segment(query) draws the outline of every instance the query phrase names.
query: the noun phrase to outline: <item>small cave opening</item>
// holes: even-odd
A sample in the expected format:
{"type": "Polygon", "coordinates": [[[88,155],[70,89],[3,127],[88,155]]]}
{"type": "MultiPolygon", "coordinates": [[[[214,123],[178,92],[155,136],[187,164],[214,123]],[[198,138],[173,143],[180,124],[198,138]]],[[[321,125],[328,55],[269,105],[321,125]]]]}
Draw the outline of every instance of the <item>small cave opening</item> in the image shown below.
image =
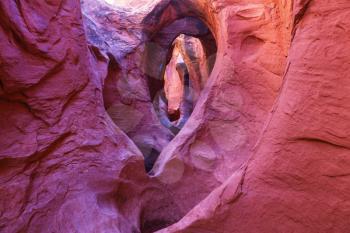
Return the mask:
{"type": "MultiPolygon", "coordinates": [[[[193,112],[202,92],[205,87],[216,62],[217,48],[216,40],[212,33],[204,22],[195,17],[185,17],[177,20],[167,25],[158,32],[151,34],[150,41],[146,44],[144,56],[145,62],[145,66],[144,70],[147,76],[148,80],[149,89],[155,111],[162,125],[169,130],[176,136],[184,127],[193,112]]],[[[167,203],[167,200],[162,200],[157,205],[144,207],[140,217],[141,233],[149,233],[154,232],[170,225],[183,217],[181,210],[176,209],[176,203],[167,203]]],[[[158,156],[151,161],[146,161],[147,167],[152,169],[158,158],[158,156]]],[[[152,197],[153,202],[156,197],[152,197]]]]}
{"type": "Polygon", "coordinates": [[[167,128],[171,130],[174,135],[178,134],[190,117],[193,111],[201,92],[204,88],[212,70],[215,64],[217,48],[215,39],[208,28],[205,27],[204,31],[207,32],[204,35],[196,36],[190,33],[186,34],[181,33],[174,39],[165,55],[165,62],[161,65],[162,69],[160,73],[160,78],[156,79],[152,78],[149,83],[155,109],[162,124],[167,128]],[[157,83],[156,86],[152,84],[157,83]]]}
{"type": "Polygon", "coordinates": [[[119,57],[111,52],[107,52],[107,57],[100,56],[103,62],[107,61],[107,74],[103,86],[103,98],[106,111],[112,120],[135,144],[143,154],[145,162],[145,169],[148,174],[152,169],[163,149],[182,129],[192,114],[201,92],[205,86],[216,61],[217,45],[216,40],[207,26],[202,20],[192,16],[178,19],[151,32],[144,31],[145,39],[142,44],[126,57],[119,57]]]}
{"type": "MultiPolygon", "coordinates": [[[[167,24],[150,31],[145,31],[147,38],[144,45],[142,70],[146,78],[151,99],[155,112],[158,117],[161,124],[166,129],[175,137],[185,125],[193,112],[202,91],[205,87],[216,61],[217,49],[217,43],[213,33],[203,21],[199,18],[191,16],[178,18],[167,24]]],[[[146,159],[147,169],[152,168],[162,150],[158,150],[159,154],[150,160],[146,159]]],[[[161,138],[156,139],[161,141],[161,138]]]]}

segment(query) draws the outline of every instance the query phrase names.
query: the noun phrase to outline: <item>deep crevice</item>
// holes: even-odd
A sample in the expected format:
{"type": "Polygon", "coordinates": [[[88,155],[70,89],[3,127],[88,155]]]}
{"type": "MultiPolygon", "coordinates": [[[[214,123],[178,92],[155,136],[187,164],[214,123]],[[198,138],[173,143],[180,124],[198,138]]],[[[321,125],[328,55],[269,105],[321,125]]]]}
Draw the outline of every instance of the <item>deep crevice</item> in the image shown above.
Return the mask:
{"type": "Polygon", "coordinates": [[[203,22],[196,18],[192,17],[184,18],[185,20],[192,19],[196,20],[193,28],[181,28],[189,34],[183,34],[181,30],[177,32],[173,30],[172,35],[168,36],[165,32],[171,31],[172,26],[175,23],[169,24],[169,28],[163,29],[157,34],[153,35],[151,43],[146,44],[146,61],[150,61],[145,64],[147,73],[153,75],[148,75],[148,82],[152,99],[159,118],[163,125],[169,129],[176,135],[181,129],[189,118],[200,95],[201,90],[203,89],[214,66],[216,59],[217,48],[216,41],[213,35],[203,22]],[[168,89],[175,85],[179,85],[179,79],[182,82],[181,87],[169,94],[168,89]],[[170,75],[173,80],[178,79],[177,83],[173,84],[166,83],[170,75]],[[174,101],[177,101],[176,106],[172,106],[174,101]],[[183,94],[181,98],[175,95],[181,95],[181,91],[183,94]],[[159,65],[154,64],[156,60],[159,65]],[[173,39],[175,33],[177,37],[173,39]],[[152,57],[157,59],[147,59],[152,57]],[[155,71],[155,67],[160,69],[155,71]],[[174,62],[176,59],[181,61],[174,62]]]}
{"type": "MultiPolygon", "coordinates": [[[[139,68],[140,74],[147,82],[149,95],[161,124],[174,135],[177,135],[185,125],[192,113],[199,98],[201,92],[205,86],[216,61],[217,45],[215,37],[207,26],[200,18],[182,15],[182,17],[174,19],[166,23],[162,22],[160,27],[153,25],[154,31],[145,31],[145,41],[142,46],[142,63],[139,68]]],[[[142,207],[142,213],[140,213],[140,230],[144,233],[153,232],[168,226],[177,221],[185,214],[179,210],[175,210],[176,204],[164,199],[155,205],[150,204],[142,207]],[[171,210],[166,216],[159,214],[156,210],[165,208],[171,210]]],[[[127,79],[126,73],[130,74],[128,69],[125,73],[122,63],[119,67],[118,61],[113,56],[109,56],[108,73],[105,81],[103,93],[105,103],[105,107],[107,111],[115,101],[120,102],[122,97],[116,85],[120,79],[127,79]]],[[[133,138],[135,131],[130,134],[124,130],[139,148],[144,157],[144,168],[147,173],[151,172],[163,148],[158,147],[152,143],[155,140],[161,140],[165,138],[156,138],[150,134],[150,138],[141,138],[141,140],[133,138]]],[[[155,197],[152,196],[151,200],[154,201],[155,197]]],[[[148,30],[152,27],[144,27],[148,30]]],[[[123,111],[116,108],[115,111],[123,111]]],[[[115,121],[116,125],[122,125],[115,121]]]]}

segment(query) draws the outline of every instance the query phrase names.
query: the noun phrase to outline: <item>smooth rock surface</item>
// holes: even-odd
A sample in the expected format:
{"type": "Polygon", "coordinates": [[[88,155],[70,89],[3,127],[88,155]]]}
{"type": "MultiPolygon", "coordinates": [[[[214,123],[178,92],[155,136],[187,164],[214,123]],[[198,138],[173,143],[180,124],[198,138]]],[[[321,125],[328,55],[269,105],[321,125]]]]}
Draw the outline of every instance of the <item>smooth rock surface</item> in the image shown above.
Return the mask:
{"type": "MultiPolygon", "coordinates": [[[[272,232],[347,233],[349,228],[350,207],[349,160],[350,136],[348,131],[350,119],[349,92],[350,49],[349,30],[350,4],[348,0],[321,1],[303,0],[160,0],[155,1],[117,0],[58,0],[48,1],[2,0],[0,7],[0,233],[24,232],[33,233],[60,232],[181,233],[268,233],[272,232]],[[178,135],[158,112],[168,110],[168,103],[164,99],[164,76],[169,61],[174,63],[166,75],[184,77],[185,71],[172,60],[174,39],[185,33],[183,46],[177,46],[192,81],[193,112],[185,117],[178,135]]],[[[183,86],[183,94],[177,92],[175,109],[183,110],[187,98],[177,101],[189,91],[183,86]]]]}
{"type": "Polygon", "coordinates": [[[349,1],[297,1],[293,10],[294,21],[292,43],[288,58],[288,63],[285,73],[284,84],[272,110],[263,132],[254,150],[254,154],[247,164],[234,174],[221,186],[214,191],[203,201],[193,209],[180,221],[174,225],[159,232],[267,232],[347,232],[349,228],[348,218],[350,213],[348,202],[350,193],[348,174],[349,167],[348,154],[349,136],[345,130],[349,121],[348,105],[349,101],[347,96],[349,84],[348,74],[349,66],[346,62],[350,56],[350,45],[345,28],[349,25],[349,1]]]}

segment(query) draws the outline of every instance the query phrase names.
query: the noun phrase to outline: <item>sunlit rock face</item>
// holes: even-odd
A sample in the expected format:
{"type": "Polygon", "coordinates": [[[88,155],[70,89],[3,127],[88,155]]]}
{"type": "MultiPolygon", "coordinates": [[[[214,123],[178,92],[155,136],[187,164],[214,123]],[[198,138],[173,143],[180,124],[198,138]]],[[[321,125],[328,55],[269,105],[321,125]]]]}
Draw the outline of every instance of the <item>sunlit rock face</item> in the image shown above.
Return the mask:
{"type": "Polygon", "coordinates": [[[180,106],[183,100],[184,90],[184,76],[179,69],[181,64],[184,64],[182,56],[179,51],[178,48],[174,48],[173,53],[171,60],[167,66],[166,71],[165,69],[164,82],[165,82],[164,87],[165,95],[168,101],[168,112],[170,115],[180,111],[180,106]]]}
{"type": "Polygon", "coordinates": [[[169,51],[169,60],[164,71],[164,91],[162,89],[154,102],[156,111],[161,122],[164,126],[168,128],[176,135],[183,127],[191,115],[195,105],[200,95],[201,91],[204,87],[215,62],[216,54],[216,41],[213,39],[215,49],[211,55],[207,56],[202,43],[198,38],[181,34],[174,41],[169,51]]]}
{"type": "Polygon", "coordinates": [[[321,1],[290,1],[268,0],[243,1],[161,0],[153,1],[93,0],[19,1],[2,0],[0,7],[0,232],[9,233],[19,232],[38,233],[55,232],[186,233],[269,233],[274,232],[347,233],[349,229],[349,213],[350,185],[348,181],[350,137],[348,131],[350,119],[349,80],[350,43],[348,37],[350,6],[349,0],[321,1]],[[179,118],[172,122],[168,113],[179,109],[179,118]]]}
{"type": "Polygon", "coordinates": [[[204,50],[212,48],[205,48],[200,39],[193,37],[184,35],[179,38],[178,44],[185,64],[189,74],[190,82],[191,93],[194,104],[197,101],[201,92],[204,88],[215,63],[216,59],[216,42],[213,37],[212,45],[210,45],[214,47],[214,50],[209,52],[204,50]]]}

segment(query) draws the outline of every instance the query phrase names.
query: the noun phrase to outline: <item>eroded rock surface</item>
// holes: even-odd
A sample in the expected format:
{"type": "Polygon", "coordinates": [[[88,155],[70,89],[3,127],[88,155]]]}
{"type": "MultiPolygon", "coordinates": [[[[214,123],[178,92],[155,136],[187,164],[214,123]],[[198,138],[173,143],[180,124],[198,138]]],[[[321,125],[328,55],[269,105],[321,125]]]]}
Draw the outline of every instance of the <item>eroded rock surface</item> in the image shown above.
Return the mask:
{"type": "Polygon", "coordinates": [[[252,157],[246,165],[232,175],[225,183],[210,194],[207,198],[188,213],[180,222],[160,232],[318,232],[347,232],[349,228],[348,217],[350,213],[347,204],[350,195],[349,184],[346,172],[349,168],[348,155],[349,135],[344,131],[349,121],[347,92],[349,84],[347,71],[350,67],[343,62],[350,57],[350,42],[346,37],[349,13],[345,6],[350,6],[347,1],[297,1],[294,6],[293,37],[284,79],[284,84],[278,97],[252,157]]]}
{"type": "MultiPolygon", "coordinates": [[[[350,193],[348,178],[349,163],[348,106],[350,54],[349,29],[350,3],[346,0],[324,1],[274,0],[236,1],[170,0],[144,1],[85,0],[23,1],[2,0],[0,6],[0,232],[10,233],[15,232],[95,232],[146,233],[151,232],[226,233],[277,232],[348,233],[350,211],[347,205],[350,193]],[[163,100],[164,78],[168,62],[173,63],[167,75],[190,76],[192,109],[179,133],[165,124],[158,109],[169,110],[167,101],[163,100]],[[182,57],[181,65],[172,59],[174,40],[183,33],[181,44],[174,47],[182,57]]],[[[188,93],[184,85],[176,98],[175,108],[183,112],[185,99],[177,101],[188,93]]]]}
{"type": "Polygon", "coordinates": [[[174,137],[173,133],[161,124],[154,109],[147,78],[148,73],[141,66],[143,58],[144,43],[145,37],[141,23],[144,16],[152,7],[145,3],[142,8],[137,6],[136,2],[122,1],[84,0],[82,3],[83,15],[88,43],[94,52],[96,57],[101,57],[101,68],[108,71],[103,80],[103,87],[104,103],[106,110],[111,118],[133,141],[143,153],[146,160],[146,169],[150,169],[154,161],[162,150],[169,142],[174,137]],[[131,11],[135,8],[138,11],[131,11]]]}
{"type": "Polygon", "coordinates": [[[157,177],[161,179],[171,173],[175,177],[169,185],[169,191],[179,198],[177,204],[187,212],[192,208],[193,204],[206,197],[209,192],[220,185],[247,161],[263,129],[269,112],[275,100],[282,81],[289,40],[290,28],[288,28],[287,5],[283,7],[269,2],[251,3],[250,4],[221,2],[219,5],[208,2],[200,2],[190,1],[183,5],[178,1],[171,2],[163,9],[164,15],[168,15],[175,6],[189,13],[205,20],[215,39],[217,47],[216,61],[211,75],[198,100],[194,111],[185,126],[161,153],[152,172],[157,177]],[[187,188],[191,186],[191,192],[187,188]]]}
{"type": "Polygon", "coordinates": [[[81,18],[80,3],[74,0],[66,1],[6,1],[0,2],[0,58],[1,62],[0,75],[1,86],[0,97],[0,127],[1,131],[0,146],[0,232],[131,232],[138,228],[137,223],[130,223],[121,211],[116,210],[114,202],[116,190],[120,184],[122,175],[132,168],[135,175],[143,169],[142,155],[129,138],[117,127],[112,123],[103,106],[102,88],[104,69],[97,69],[98,63],[89,51],[81,18]]]}

